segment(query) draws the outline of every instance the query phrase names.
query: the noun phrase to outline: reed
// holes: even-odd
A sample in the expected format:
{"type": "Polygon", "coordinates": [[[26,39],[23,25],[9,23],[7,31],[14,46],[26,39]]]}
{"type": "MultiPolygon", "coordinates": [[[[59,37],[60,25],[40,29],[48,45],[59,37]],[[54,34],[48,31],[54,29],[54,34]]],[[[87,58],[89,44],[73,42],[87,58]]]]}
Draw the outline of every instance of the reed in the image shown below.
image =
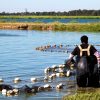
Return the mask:
{"type": "Polygon", "coordinates": [[[86,32],[84,31],[89,32],[100,32],[100,22],[96,23],[74,23],[76,22],[72,23],[61,23],[57,22],[49,23],[44,23],[38,22],[40,23],[36,22],[32,23],[26,22],[22,23],[22,22],[17,23],[19,22],[0,22],[0,29],[20,29],[35,30],[41,30],[42,31],[46,30],[49,31],[47,30],[58,31],[75,31],[86,32]]]}

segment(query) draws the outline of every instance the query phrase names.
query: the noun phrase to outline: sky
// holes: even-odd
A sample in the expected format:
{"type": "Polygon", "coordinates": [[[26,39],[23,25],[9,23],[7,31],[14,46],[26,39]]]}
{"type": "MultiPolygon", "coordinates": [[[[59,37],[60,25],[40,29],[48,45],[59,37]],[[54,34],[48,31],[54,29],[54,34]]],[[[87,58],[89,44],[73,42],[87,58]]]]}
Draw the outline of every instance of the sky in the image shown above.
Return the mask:
{"type": "Polygon", "coordinates": [[[100,8],[100,0],[0,0],[0,12],[25,12],[27,8],[28,13],[29,12],[36,12],[40,11],[38,12],[49,11],[57,11],[55,12],[59,11],[63,12],[64,11],[76,10],[81,9],[81,10],[85,9],[92,10],[99,10],[100,8]]]}

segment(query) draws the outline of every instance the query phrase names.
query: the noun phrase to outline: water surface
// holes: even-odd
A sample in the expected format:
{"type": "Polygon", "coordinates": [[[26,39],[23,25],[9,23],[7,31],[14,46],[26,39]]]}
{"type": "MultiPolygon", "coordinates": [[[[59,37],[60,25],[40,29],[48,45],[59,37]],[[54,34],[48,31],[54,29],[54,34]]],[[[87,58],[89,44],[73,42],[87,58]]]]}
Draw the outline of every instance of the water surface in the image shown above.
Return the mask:
{"type": "MultiPolygon", "coordinates": [[[[64,63],[65,59],[68,59],[68,53],[58,52],[46,52],[36,51],[35,48],[39,46],[43,46],[49,44],[53,45],[54,44],[61,44],[68,45],[66,44],[72,45],[81,43],[80,42],[80,37],[85,34],[86,35],[89,37],[89,40],[91,44],[100,44],[100,33],[96,33],[80,32],[62,32],[44,31],[32,31],[14,30],[0,30],[0,78],[1,76],[4,80],[4,83],[10,84],[17,87],[19,86],[20,87],[26,84],[29,85],[33,85],[31,84],[37,85],[41,85],[48,84],[41,81],[39,80],[44,78],[44,68],[51,66],[55,64],[57,65],[62,64],[64,63]],[[16,77],[20,77],[22,80],[22,82],[18,84],[14,84],[12,80],[16,77]],[[38,78],[39,81],[36,83],[31,83],[30,80],[31,77],[35,77],[38,78]]],[[[66,85],[64,89],[60,91],[56,91],[56,89],[55,88],[48,92],[40,92],[35,95],[25,95],[25,94],[17,96],[18,97],[5,97],[0,94],[0,99],[13,100],[56,100],[61,100],[62,96],[67,94],[74,93],[75,93],[76,89],[76,85],[74,84],[75,85],[71,88],[69,88],[68,83],[68,81],[76,79],[74,78],[76,77],[72,77],[68,78],[58,78],[52,81],[49,81],[48,83],[55,87],[58,83],[62,82],[66,85]],[[73,88],[73,92],[72,90],[73,88]]]]}
{"type": "Polygon", "coordinates": [[[39,18],[28,18],[30,19],[22,18],[17,18],[19,19],[15,18],[17,19],[9,18],[3,18],[1,19],[0,20],[0,21],[5,22],[5,21],[10,22],[42,22],[46,23],[55,22],[68,23],[72,22],[83,23],[87,23],[100,22],[100,19],[89,19],[87,18],[88,19],[84,18],[86,19],[82,18],[84,19],[77,18],[79,19],[68,18],[58,19],[60,18],[55,19],[51,18],[45,19],[41,18],[37,19],[39,18]]]}

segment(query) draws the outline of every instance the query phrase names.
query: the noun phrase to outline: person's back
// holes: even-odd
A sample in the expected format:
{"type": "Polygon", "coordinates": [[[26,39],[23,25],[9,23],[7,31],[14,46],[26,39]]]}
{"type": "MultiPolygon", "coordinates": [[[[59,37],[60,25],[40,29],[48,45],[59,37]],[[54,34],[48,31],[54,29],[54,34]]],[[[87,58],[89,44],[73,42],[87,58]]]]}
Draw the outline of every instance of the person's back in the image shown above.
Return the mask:
{"type": "Polygon", "coordinates": [[[94,46],[93,46],[89,44],[88,43],[88,37],[84,35],[84,36],[81,37],[81,44],[74,49],[71,54],[75,56],[76,55],[81,57],[82,56],[89,56],[92,55],[90,56],[95,55],[93,54],[97,51],[94,46]]]}
{"type": "Polygon", "coordinates": [[[99,83],[99,77],[95,72],[94,74],[95,64],[97,64],[97,60],[95,55],[94,55],[97,51],[94,46],[93,46],[89,44],[88,43],[88,37],[84,35],[84,36],[81,37],[81,43],[83,44],[81,44],[75,48],[72,52],[70,56],[70,60],[71,59],[75,56],[76,56],[76,60],[77,64],[76,63],[77,67],[77,82],[78,86],[83,86],[81,87],[88,86],[92,86],[96,85],[96,87],[99,83]],[[81,69],[81,65],[83,64],[83,68],[82,66],[83,69],[81,69]],[[88,66],[85,66],[87,65],[83,62],[86,62],[88,66]],[[87,67],[89,68],[86,68],[87,67]]]}

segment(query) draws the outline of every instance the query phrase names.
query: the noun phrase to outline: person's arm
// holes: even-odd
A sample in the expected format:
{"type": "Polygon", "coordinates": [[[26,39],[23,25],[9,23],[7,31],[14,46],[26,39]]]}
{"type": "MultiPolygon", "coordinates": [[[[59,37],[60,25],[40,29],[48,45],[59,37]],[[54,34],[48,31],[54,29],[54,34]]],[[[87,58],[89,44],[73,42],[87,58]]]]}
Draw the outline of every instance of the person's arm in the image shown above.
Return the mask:
{"type": "Polygon", "coordinates": [[[96,51],[94,54],[96,56],[99,66],[100,64],[100,52],[96,51]]]}
{"type": "Polygon", "coordinates": [[[71,53],[70,52],[69,59],[73,59],[74,55],[71,53]]]}
{"type": "Polygon", "coordinates": [[[74,56],[78,54],[78,49],[79,51],[78,47],[75,47],[75,48],[71,53],[69,56],[69,59],[73,59],[74,56]]]}
{"type": "Polygon", "coordinates": [[[70,64],[71,62],[71,61],[76,54],[77,56],[77,51],[78,47],[77,47],[70,53],[69,58],[67,61],[67,64],[70,64]]]}
{"type": "Polygon", "coordinates": [[[99,68],[100,65],[100,52],[98,51],[97,50],[94,46],[91,46],[92,53],[96,56],[98,65],[99,68]]]}

